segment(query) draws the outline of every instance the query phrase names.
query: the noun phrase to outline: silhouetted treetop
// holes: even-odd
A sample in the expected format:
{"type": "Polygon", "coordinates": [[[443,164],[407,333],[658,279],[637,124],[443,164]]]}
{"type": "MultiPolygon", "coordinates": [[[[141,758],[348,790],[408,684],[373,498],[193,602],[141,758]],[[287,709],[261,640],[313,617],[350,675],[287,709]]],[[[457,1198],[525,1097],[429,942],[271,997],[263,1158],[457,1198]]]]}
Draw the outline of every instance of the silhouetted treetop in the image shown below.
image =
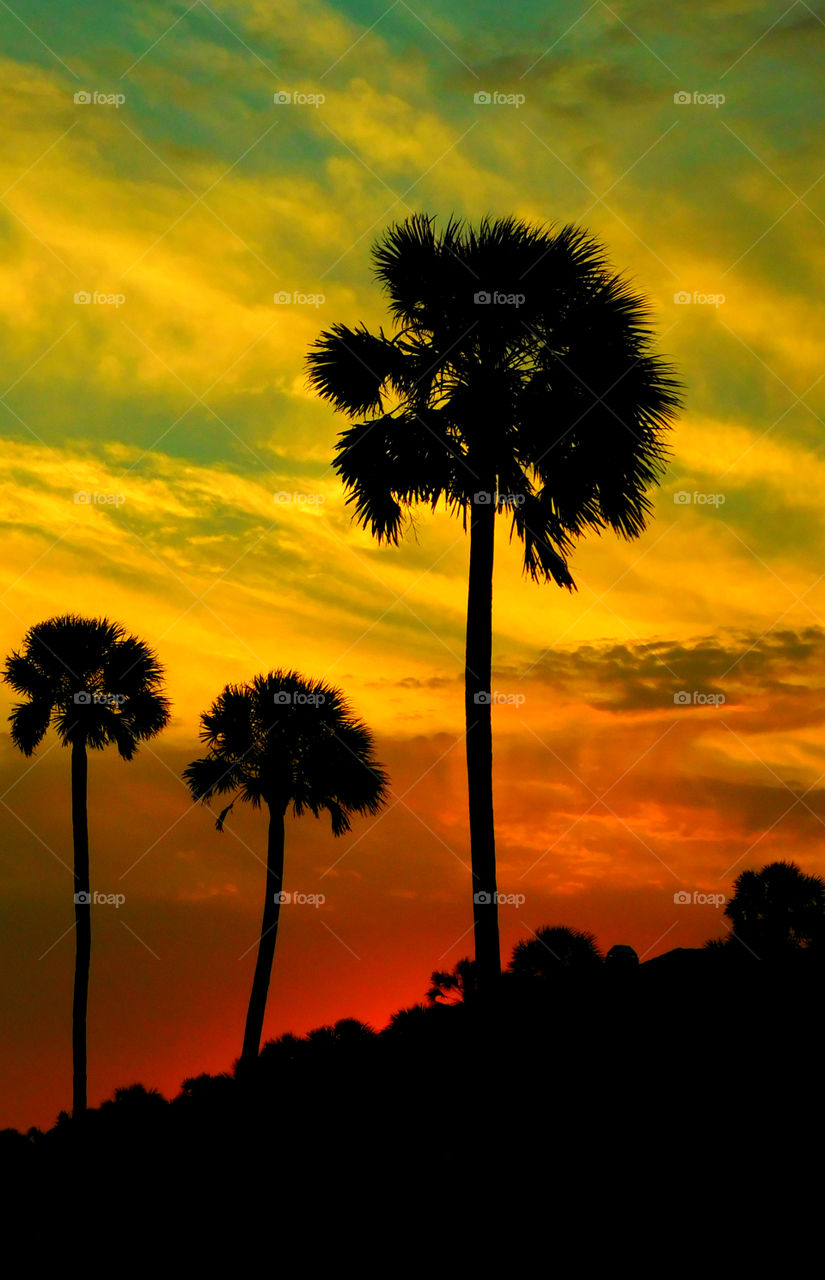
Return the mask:
{"type": "Polygon", "coordinates": [[[625,944],[616,944],[609,949],[605,956],[605,964],[614,969],[628,970],[637,968],[639,964],[639,957],[634,948],[625,944]]]}
{"type": "Polygon", "coordinates": [[[750,870],[741,873],[735,881],[733,895],[723,913],[732,922],[734,938],[729,939],[729,945],[742,944],[760,958],[768,959],[825,944],[825,881],[821,876],[805,874],[794,862],[778,861],[765,866],[758,872],[750,870]]]}
{"type": "Polygon", "coordinates": [[[550,978],[556,977],[562,972],[586,973],[599,969],[602,963],[602,957],[594,935],[589,932],[562,926],[545,926],[538,929],[533,938],[520,941],[514,948],[509,968],[510,972],[521,977],[550,978]]]}
{"type": "Polygon", "coordinates": [[[398,541],[405,509],[420,501],[435,506],[442,497],[449,509],[466,515],[477,491],[495,477],[498,492],[487,500],[510,511],[528,572],[573,585],[563,559],[580,533],[610,527],[627,537],[638,535],[653,507],[644,491],[661,477],[667,456],[665,436],[680,403],[679,384],[668,362],[653,352],[652,318],[645,300],[609,266],[606,251],[584,228],[569,225],[556,229],[528,224],[512,217],[484,221],[477,227],[452,219],[437,233],[434,218],[418,214],[390,227],[373,250],[374,267],[396,325],[394,334],[337,324],[319,338],[308,358],[310,383],[337,411],[370,419],[341,433],[335,465],[355,505],[358,520],[381,540],[398,541]]]}
{"type": "Polygon", "coordinates": [[[52,724],[64,745],[81,741],[86,748],[99,749],[114,744],[124,759],[131,759],[141,741],[155,736],[168,722],[171,705],[163,693],[164,669],[152,649],[117,622],[68,614],[37,624],[27,632],[21,649],[12,652],[6,660],[2,679],[27,700],[14,706],[10,717],[12,742],[27,755],[32,754],[52,724]]]}
{"type": "Polygon", "coordinates": [[[478,976],[476,962],[466,957],[459,960],[451,972],[441,971],[434,971],[431,976],[431,986],[427,993],[427,1001],[432,1004],[440,1003],[448,1005],[466,1002],[478,994],[478,976]]]}
{"type": "Polygon", "coordinates": [[[386,799],[387,775],[373,757],[374,738],[367,726],[353,715],[349,702],[339,690],[323,682],[308,680],[292,670],[274,670],[243,685],[228,684],[201,719],[201,738],[209,754],[189,765],[183,775],[194,797],[207,803],[214,795],[233,793],[258,808],[263,799],[285,808],[290,803],[297,818],[307,811],[317,817],[326,808],[336,836],[348,831],[352,813],[376,814],[386,799]]]}

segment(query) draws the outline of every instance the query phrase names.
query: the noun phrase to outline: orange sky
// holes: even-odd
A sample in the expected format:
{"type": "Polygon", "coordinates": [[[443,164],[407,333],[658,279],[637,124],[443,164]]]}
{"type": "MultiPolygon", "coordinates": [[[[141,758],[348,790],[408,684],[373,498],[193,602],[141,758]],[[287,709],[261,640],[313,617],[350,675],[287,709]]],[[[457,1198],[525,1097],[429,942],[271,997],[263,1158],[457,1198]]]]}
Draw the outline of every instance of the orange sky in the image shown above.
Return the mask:
{"type": "MultiPolygon", "coordinates": [[[[467,545],[459,522],[427,511],[399,549],[378,548],[354,527],[330,465],[340,421],[308,393],[302,363],[309,342],[329,324],[386,321],[369,269],[368,246],[382,226],[417,209],[477,218],[488,212],[585,222],[651,300],[663,345],[686,379],[688,399],[650,529],[635,545],[594,538],[574,553],[575,596],[525,581],[502,520],[496,552],[494,690],[513,698],[494,709],[499,890],[525,899],[500,909],[504,951],[543,923],[578,925],[649,956],[720,933],[719,907],[674,904],[674,892],[727,894],[738,871],[783,856],[823,872],[825,722],[822,331],[821,22],[808,8],[705,1],[673,15],[652,4],[520,6],[516,17],[491,4],[376,8],[318,0],[272,7],[250,0],[181,6],[43,2],[23,22],[0,14],[7,144],[0,162],[0,407],[3,540],[0,639],[5,654],[33,623],[69,609],[115,617],[159,650],[175,709],[168,731],[129,765],[104,755],[90,761],[92,887],[126,895],[122,906],[95,909],[89,1028],[90,1102],[135,1079],[173,1093],[187,1074],[228,1069],[239,1050],[259,920],[265,828],[261,815],[235,811],[224,834],[188,802],[179,772],[198,752],[198,716],[225,684],[280,665],[340,685],[375,732],[394,787],[389,810],[335,842],[323,820],[289,824],[286,887],[326,895],[323,905],[284,908],[265,1035],[356,1015],[380,1026],[394,1009],[423,998],[431,969],[450,966],[472,949],[461,688],[467,545]],[[477,92],[522,93],[521,106],[475,102],[477,92]],[[124,94],[122,105],[75,101],[76,93],[124,94]],[[326,99],[275,104],[275,91],[326,99]]],[[[15,753],[4,729],[0,741],[3,1062],[0,1066],[0,1125],[48,1124],[69,1101],[72,937],[68,755],[49,737],[32,762],[15,753]]],[[[0,725],[12,700],[0,691],[0,725]]]]}

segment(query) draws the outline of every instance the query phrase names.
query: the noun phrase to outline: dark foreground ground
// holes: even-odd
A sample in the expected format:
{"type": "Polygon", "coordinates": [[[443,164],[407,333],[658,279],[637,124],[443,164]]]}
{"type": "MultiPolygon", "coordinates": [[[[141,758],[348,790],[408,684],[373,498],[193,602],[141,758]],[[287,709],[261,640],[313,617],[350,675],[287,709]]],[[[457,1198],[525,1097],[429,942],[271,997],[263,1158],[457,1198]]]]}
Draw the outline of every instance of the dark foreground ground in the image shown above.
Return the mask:
{"type": "Polygon", "coordinates": [[[379,1035],[349,1019],[301,1038],[285,1037],[266,1046],[251,1073],[189,1079],[172,1102],[139,1086],[127,1087],[79,1124],[64,1117],[51,1132],[0,1133],[0,1170],[15,1196],[32,1203],[69,1205],[82,1187],[87,1219],[101,1196],[118,1198],[126,1220],[147,1197],[168,1204],[169,1195],[205,1204],[253,1193],[266,1196],[281,1229],[333,1208],[364,1229],[379,1205],[401,1207],[414,1192],[419,1211],[444,1224],[473,1204],[472,1216],[481,1228],[502,1194],[538,1203],[552,1217],[566,1204],[580,1213],[599,1198],[648,1204],[650,1195],[669,1196],[677,1210],[684,1194],[707,1189],[710,1230],[747,1186],[789,1184],[807,1167],[810,1186],[819,1185],[821,1171],[824,968],[803,958],[785,964],[731,964],[708,952],[677,952],[645,966],[553,981],[505,979],[493,1003],[405,1010],[379,1035]]]}

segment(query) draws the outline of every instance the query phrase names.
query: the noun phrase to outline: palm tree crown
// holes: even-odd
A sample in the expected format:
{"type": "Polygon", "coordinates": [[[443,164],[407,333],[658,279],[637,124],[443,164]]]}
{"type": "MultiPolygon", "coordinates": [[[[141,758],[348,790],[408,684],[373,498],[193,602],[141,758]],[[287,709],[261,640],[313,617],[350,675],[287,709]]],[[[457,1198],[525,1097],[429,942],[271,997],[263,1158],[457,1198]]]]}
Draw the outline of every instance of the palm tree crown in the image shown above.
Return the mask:
{"type": "Polygon", "coordinates": [[[584,230],[570,225],[555,231],[508,218],[483,221],[478,230],[452,219],[438,235],[429,216],[415,215],[389,229],[372,252],[377,277],[386,292],[395,327],[393,335],[338,324],[320,336],[308,358],[310,383],[341,413],[364,420],[340,433],[336,463],[359,521],[379,539],[397,543],[407,510],[420,501],[435,507],[440,499],[465,518],[474,499],[512,512],[512,531],[522,540],[525,571],[573,587],[565,559],[578,535],[610,528],[627,538],[639,535],[652,508],[645,491],[660,478],[667,455],[663,439],[679,404],[679,385],[668,363],[652,353],[653,339],[646,303],[608,264],[602,246],[584,230]]]}
{"type": "Polygon", "coordinates": [[[316,817],[325,809],[330,815],[334,835],[349,831],[351,814],[378,812],[386,798],[387,776],[373,758],[373,736],[363,723],[352,715],[347,701],[338,690],[322,682],[310,682],[294,671],[275,670],[244,685],[228,685],[201,718],[201,739],[208,748],[208,755],[189,764],[183,775],[194,797],[207,803],[215,795],[234,792],[257,808],[263,801],[285,810],[290,804],[296,817],[309,810],[316,817]]]}
{"type": "Polygon", "coordinates": [[[12,742],[26,755],[31,756],[52,724],[65,746],[77,744],[97,750],[115,744],[123,760],[131,760],[140,742],[156,735],[168,722],[171,704],[161,692],[164,670],[150,647],[115,622],[66,614],[35,625],[28,631],[21,649],[10,654],[5,663],[3,680],[28,700],[13,707],[10,717],[12,742]]]}

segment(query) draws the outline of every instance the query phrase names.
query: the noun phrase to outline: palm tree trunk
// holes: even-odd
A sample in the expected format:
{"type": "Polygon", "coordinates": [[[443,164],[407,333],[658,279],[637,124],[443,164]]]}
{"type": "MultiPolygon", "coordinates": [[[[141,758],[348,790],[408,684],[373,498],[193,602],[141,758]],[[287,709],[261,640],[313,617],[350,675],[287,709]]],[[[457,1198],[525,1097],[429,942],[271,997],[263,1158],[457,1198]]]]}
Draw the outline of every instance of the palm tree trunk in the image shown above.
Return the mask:
{"type": "Polygon", "coordinates": [[[280,909],[280,897],[284,869],[285,809],[269,803],[269,819],[266,882],[266,893],[257,958],[247,1015],[241,1060],[244,1067],[253,1064],[258,1059],[268,992],[274,957],[280,909]]]}
{"type": "Polygon", "coordinates": [[[495,481],[488,486],[491,502],[472,504],[465,668],[466,741],[473,896],[474,941],[480,992],[489,991],[501,975],[496,880],[492,780],[491,673],[492,657],[492,593],[495,521],[495,481]]]}
{"type": "Polygon", "coordinates": [[[78,1118],[85,1113],[87,1104],[87,1066],[86,1027],[91,948],[91,912],[87,805],[87,756],[85,746],[81,741],[72,744],[71,771],[76,947],[72,1024],[73,1066],[73,1115],[78,1118]]]}

